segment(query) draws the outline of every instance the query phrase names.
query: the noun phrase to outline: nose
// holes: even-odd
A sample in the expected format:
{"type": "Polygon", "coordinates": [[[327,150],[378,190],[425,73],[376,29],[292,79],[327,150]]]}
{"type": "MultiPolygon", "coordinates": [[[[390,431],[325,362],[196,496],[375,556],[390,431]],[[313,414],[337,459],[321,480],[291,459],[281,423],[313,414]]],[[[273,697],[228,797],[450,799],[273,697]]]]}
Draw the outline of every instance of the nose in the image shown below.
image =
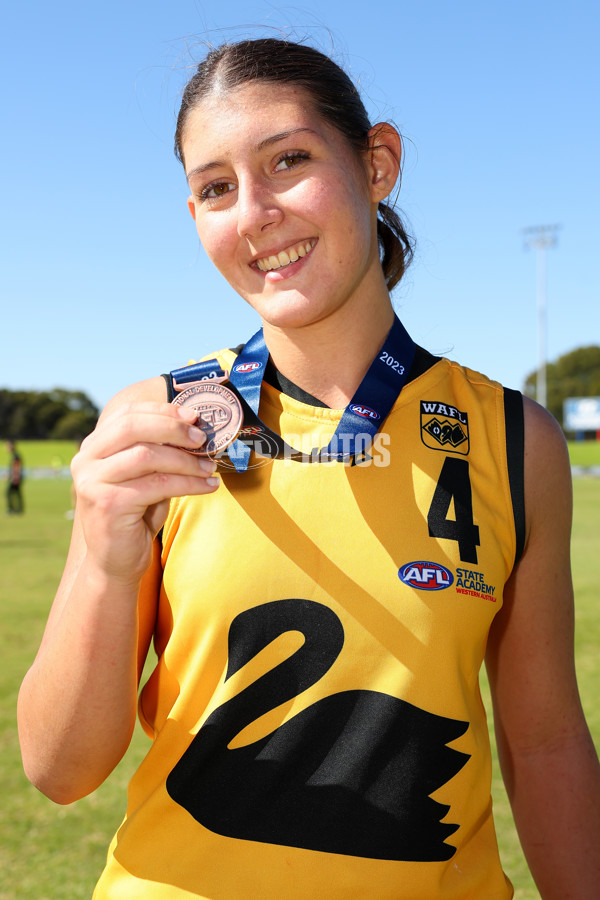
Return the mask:
{"type": "Polygon", "coordinates": [[[238,186],[237,211],[237,226],[238,234],[242,237],[254,237],[271,227],[280,223],[283,218],[283,210],[277,200],[277,196],[265,181],[252,177],[245,177],[239,179],[238,186]]]}

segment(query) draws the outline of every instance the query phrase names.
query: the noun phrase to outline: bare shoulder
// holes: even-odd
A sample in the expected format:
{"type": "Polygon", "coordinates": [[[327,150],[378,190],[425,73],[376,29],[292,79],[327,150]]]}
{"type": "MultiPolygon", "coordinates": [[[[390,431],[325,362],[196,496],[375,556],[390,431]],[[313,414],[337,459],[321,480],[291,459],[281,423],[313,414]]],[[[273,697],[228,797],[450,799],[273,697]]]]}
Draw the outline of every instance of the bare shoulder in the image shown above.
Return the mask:
{"type": "Polygon", "coordinates": [[[524,472],[525,482],[525,496],[528,530],[556,524],[556,517],[570,527],[571,497],[571,481],[570,464],[567,445],[560,425],[548,411],[534,401],[524,397],[525,448],[524,472]],[[544,521],[548,515],[552,515],[554,522],[544,521]]]}
{"type": "Polygon", "coordinates": [[[556,452],[560,450],[568,456],[565,438],[558,422],[546,409],[530,398],[524,396],[523,401],[526,441],[526,450],[539,450],[548,444],[556,452]]]}
{"type": "Polygon", "coordinates": [[[166,382],[161,375],[132,384],[126,387],[111,398],[103,410],[100,419],[104,419],[125,407],[134,403],[145,402],[152,402],[163,403],[168,401],[166,382]]]}

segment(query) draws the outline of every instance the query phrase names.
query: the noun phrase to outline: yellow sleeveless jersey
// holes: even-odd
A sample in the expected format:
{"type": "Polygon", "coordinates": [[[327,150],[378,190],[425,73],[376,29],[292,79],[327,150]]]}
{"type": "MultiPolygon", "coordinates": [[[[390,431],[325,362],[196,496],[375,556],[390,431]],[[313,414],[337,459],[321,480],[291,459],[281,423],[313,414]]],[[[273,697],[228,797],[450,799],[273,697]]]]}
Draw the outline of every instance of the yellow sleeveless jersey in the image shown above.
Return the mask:
{"type": "MultiPolygon", "coordinates": [[[[162,582],[156,634],[158,665],[141,693],[140,716],[154,743],[130,784],[127,816],[114,840],[94,900],[210,898],[214,900],[300,900],[306,898],[379,898],[505,900],[514,893],[499,864],[490,797],[491,763],[487,724],[477,682],[491,622],[502,606],[503,588],[518,555],[521,533],[522,424],[519,420],[520,396],[443,358],[406,385],[365,459],[354,465],[257,459],[243,475],[224,466],[221,486],[213,495],[172,500],[162,537],[162,582]]],[[[326,447],[342,413],[308,405],[263,383],[260,412],[261,419],[296,449],[326,447]]],[[[218,356],[224,368],[231,367],[232,352],[218,356]]]]}

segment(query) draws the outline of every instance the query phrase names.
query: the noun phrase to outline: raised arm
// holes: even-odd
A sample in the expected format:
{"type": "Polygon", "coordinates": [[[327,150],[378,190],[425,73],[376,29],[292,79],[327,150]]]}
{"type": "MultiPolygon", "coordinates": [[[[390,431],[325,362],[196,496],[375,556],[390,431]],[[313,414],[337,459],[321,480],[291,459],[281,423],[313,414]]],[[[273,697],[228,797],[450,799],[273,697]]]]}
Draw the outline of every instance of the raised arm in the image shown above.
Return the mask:
{"type": "Polygon", "coordinates": [[[219,483],[213,477],[214,465],[180,449],[200,446],[206,438],[194,424],[194,411],[166,403],[163,379],[154,379],[128,389],[108,404],[95,431],[84,442],[72,465],[77,501],[72,539],[65,570],[52,607],[39,652],[22,685],[18,705],[19,731],[24,768],[31,781],[45,794],[58,803],[69,803],[94,790],[114,768],[128,747],[135,721],[138,681],[153,631],[160,574],[154,539],[165,518],[170,497],[212,492],[219,483]]]}
{"type": "Polygon", "coordinates": [[[573,594],[570,565],[570,538],[572,503],[569,460],[562,432],[550,415],[530,400],[525,403],[525,489],[527,536],[525,551],[506,588],[505,605],[492,627],[486,659],[493,699],[495,728],[501,767],[524,852],[543,900],[597,900],[600,882],[600,766],[582,711],[575,675],[573,594]]]}

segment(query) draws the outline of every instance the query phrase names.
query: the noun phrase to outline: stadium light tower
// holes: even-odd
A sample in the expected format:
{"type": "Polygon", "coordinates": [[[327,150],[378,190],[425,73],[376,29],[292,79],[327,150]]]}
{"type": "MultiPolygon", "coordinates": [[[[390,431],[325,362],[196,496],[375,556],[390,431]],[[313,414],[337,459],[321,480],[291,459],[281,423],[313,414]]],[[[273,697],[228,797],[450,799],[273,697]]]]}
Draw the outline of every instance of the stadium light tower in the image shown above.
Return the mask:
{"type": "Polygon", "coordinates": [[[546,249],[556,246],[557,240],[556,234],[560,227],[559,225],[548,225],[546,226],[534,226],[523,229],[526,249],[535,248],[537,260],[537,300],[538,322],[538,365],[536,389],[536,401],[545,407],[547,403],[546,374],[547,315],[546,308],[546,249]]]}

